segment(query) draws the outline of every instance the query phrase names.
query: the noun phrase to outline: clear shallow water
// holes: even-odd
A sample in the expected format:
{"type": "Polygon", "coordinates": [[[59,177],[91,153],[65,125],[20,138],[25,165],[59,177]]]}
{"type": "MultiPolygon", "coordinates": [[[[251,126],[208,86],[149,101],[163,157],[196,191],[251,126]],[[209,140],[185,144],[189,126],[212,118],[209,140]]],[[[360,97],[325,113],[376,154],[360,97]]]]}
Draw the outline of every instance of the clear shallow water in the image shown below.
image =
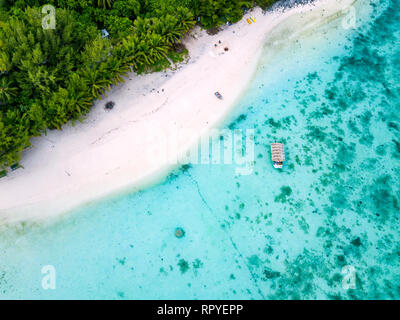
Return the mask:
{"type": "Polygon", "coordinates": [[[254,174],[236,177],[234,165],[200,165],[184,166],[174,172],[161,184],[138,193],[123,196],[82,208],[70,215],[48,225],[21,224],[7,228],[0,236],[0,298],[29,298],[202,299],[313,299],[317,298],[370,299],[400,299],[400,246],[399,242],[400,180],[400,140],[399,135],[400,81],[400,2],[388,1],[360,1],[356,8],[357,28],[344,30],[339,18],[311,33],[302,34],[298,41],[281,47],[267,43],[265,52],[253,82],[225,126],[231,129],[255,129],[255,159],[254,174]],[[282,172],[272,168],[269,152],[269,143],[276,140],[285,142],[287,160],[282,172]],[[43,290],[41,268],[46,265],[54,265],[57,276],[57,290],[43,290]],[[347,265],[356,269],[356,289],[345,290],[342,286],[342,268],[347,265]],[[185,229],[185,236],[178,240],[174,235],[176,226],[185,229]]]}

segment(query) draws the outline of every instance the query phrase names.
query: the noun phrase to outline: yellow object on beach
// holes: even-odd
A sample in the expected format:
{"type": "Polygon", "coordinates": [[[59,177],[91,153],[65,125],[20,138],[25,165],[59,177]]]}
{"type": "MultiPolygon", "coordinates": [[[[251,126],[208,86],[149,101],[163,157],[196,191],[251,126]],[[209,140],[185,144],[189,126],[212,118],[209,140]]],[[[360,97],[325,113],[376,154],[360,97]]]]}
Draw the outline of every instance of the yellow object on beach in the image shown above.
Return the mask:
{"type": "Polygon", "coordinates": [[[251,24],[251,22],[247,17],[247,20],[248,24],[251,24]]]}
{"type": "Polygon", "coordinates": [[[254,17],[251,17],[251,18],[254,22],[255,24],[256,22],[256,21],[254,17]]]}

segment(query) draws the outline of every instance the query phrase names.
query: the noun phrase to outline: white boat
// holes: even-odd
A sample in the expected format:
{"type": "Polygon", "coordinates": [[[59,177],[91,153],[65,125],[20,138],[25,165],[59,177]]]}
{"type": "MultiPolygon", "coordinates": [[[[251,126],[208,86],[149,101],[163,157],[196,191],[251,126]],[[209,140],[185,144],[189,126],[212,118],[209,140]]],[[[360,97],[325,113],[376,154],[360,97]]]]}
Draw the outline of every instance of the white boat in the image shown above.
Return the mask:
{"type": "Polygon", "coordinates": [[[273,162],[273,166],[278,169],[283,167],[283,162],[285,161],[285,157],[284,146],[282,143],[271,143],[271,157],[273,162]]]}

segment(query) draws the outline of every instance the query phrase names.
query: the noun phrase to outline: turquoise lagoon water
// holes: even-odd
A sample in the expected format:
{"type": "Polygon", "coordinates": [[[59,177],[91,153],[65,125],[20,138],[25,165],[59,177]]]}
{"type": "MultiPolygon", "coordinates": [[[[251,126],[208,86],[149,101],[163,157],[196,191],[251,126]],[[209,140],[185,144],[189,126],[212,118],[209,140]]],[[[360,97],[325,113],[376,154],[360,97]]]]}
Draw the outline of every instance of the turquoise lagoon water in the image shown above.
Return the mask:
{"type": "Polygon", "coordinates": [[[400,299],[400,254],[399,231],[400,191],[400,88],[400,1],[359,1],[356,6],[357,24],[355,29],[343,29],[341,18],[300,35],[297,41],[274,46],[268,41],[257,72],[249,88],[224,126],[230,129],[255,129],[255,166],[252,175],[235,175],[235,165],[185,165],[175,170],[161,183],[144,191],[121,196],[83,207],[64,217],[45,224],[22,223],[4,228],[0,236],[0,298],[18,298],[205,299],[400,299]],[[276,140],[285,142],[287,160],[282,171],[275,170],[270,162],[269,143],[276,140]],[[56,290],[44,290],[41,285],[42,278],[41,267],[52,264],[56,271],[56,290]],[[349,288],[342,285],[342,270],[345,265],[355,269],[354,286],[349,288]],[[179,239],[174,236],[176,227],[184,228],[185,236],[179,239]]]}

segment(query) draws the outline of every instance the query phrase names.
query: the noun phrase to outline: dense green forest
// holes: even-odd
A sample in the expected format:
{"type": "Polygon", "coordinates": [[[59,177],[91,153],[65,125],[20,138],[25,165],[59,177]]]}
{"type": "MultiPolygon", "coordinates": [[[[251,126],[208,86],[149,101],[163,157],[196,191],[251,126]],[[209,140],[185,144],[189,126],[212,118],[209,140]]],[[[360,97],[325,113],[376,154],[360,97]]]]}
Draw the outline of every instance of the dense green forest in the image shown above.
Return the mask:
{"type": "Polygon", "coordinates": [[[0,0],[0,177],[5,174],[4,169],[17,163],[20,159],[22,150],[29,146],[31,137],[40,135],[49,129],[58,129],[69,120],[79,119],[90,110],[94,100],[98,98],[113,85],[123,81],[123,75],[130,71],[139,73],[159,70],[168,67],[170,63],[180,61],[185,52],[179,44],[183,36],[198,22],[203,28],[213,28],[225,23],[240,21],[245,9],[258,5],[265,8],[271,5],[275,0],[103,0],[0,0]],[[55,28],[51,27],[51,19],[47,18],[50,11],[41,11],[48,3],[56,8],[55,28]]]}

